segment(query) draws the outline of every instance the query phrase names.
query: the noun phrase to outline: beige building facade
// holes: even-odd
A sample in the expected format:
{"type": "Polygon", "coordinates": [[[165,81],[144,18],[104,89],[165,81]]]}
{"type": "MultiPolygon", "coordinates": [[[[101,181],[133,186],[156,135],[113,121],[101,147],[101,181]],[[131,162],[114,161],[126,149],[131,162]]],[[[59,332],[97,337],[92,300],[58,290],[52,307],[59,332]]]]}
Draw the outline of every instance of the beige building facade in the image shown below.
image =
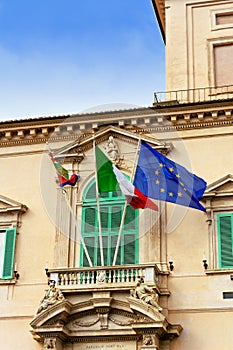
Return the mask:
{"type": "Polygon", "coordinates": [[[20,349],[93,350],[163,350],[230,349],[233,341],[231,326],[233,310],[233,164],[230,153],[233,142],[233,78],[232,73],[233,1],[212,1],[154,0],[152,3],[166,44],[167,78],[167,93],[155,93],[154,104],[146,108],[9,121],[0,123],[0,157],[1,161],[0,228],[1,271],[0,284],[0,332],[4,350],[20,349]],[[201,201],[207,212],[163,201],[156,201],[158,211],[147,209],[134,210],[126,203],[124,195],[120,191],[98,196],[96,180],[96,145],[129,179],[133,176],[140,146],[142,141],[206,181],[207,187],[201,201]],[[49,155],[49,146],[53,153],[55,161],[71,172],[80,174],[80,179],[75,186],[59,187],[54,165],[49,155]]]}

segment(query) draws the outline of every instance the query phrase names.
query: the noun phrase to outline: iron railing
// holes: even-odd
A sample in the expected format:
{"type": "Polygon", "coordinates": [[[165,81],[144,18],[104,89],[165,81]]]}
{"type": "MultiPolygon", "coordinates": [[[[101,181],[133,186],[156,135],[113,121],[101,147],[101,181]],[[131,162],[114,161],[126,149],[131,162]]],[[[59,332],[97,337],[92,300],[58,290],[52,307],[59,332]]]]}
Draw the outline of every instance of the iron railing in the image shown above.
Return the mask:
{"type": "Polygon", "coordinates": [[[224,85],[226,86],[200,88],[183,90],[178,90],[162,92],[154,92],[154,104],[162,105],[177,104],[195,103],[222,100],[233,99],[233,85],[224,85]]]}

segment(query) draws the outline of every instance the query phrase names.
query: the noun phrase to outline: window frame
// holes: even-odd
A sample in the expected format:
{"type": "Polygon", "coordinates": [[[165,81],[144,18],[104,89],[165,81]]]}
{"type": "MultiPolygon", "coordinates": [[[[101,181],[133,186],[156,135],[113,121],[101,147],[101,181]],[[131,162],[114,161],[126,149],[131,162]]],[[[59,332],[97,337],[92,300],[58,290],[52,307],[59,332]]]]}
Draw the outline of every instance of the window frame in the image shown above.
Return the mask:
{"type": "Polygon", "coordinates": [[[218,267],[221,269],[233,269],[233,213],[231,212],[225,213],[227,212],[223,213],[216,213],[217,234],[218,238],[218,267]],[[225,256],[223,255],[227,253],[226,252],[222,250],[225,249],[221,247],[224,245],[224,242],[223,242],[225,238],[222,236],[226,233],[221,232],[221,219],[226,217],[230,217],[231,231],[229,234],[230,237],[231,235],[231,253],[232,263],[231,265],[225,264],[223,262],[226,258],[227,260],[226,254],[225,256]]]}
{"type": "Polygon", "coordinates": [[[4,251],[3,252],[2,266],[0,266],[0,268],[2,268],[1,274],[0,281],[3,280],[3,281],[12,279],[13,277],[13,269],[15,257],[16,234],[16,228],[14,227],[9,227],[7,228],[0,228],[0,236],[2,234],[1,233],[5,233],[4,251]]]}

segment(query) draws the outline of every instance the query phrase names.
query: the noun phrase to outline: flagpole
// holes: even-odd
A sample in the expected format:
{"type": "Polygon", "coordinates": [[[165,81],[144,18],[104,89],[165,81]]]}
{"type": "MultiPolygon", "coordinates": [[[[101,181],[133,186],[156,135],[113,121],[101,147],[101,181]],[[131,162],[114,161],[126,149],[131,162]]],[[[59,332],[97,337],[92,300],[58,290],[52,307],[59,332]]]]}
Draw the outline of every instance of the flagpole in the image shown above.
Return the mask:
{"type": "Polygon", "coordinates": [[[63,191],[62,192],[64,195],[66,202],[67,205],[70,211],[71,217],[72,220],[73,218],[75,225],[76,229],[77,227],[79,237],[83,247],[85,253],[90,267],[93,267],[93,265],[88,252],[86,245],[81,233],[80,232],[80,224],[78,222],[76,217],[73,212],[73,209],[70,204],[66,195],[66,193],[67,192],[63,191]]]}
{"type": "MultiPolygon", "coordinates": [[[[113,266],[115,266],[118,253],[121,239],[124,222],[126,214],[127,206],[128,205],[127,201],[125,201],[124,208],[121,220],[117,242],[117,244],[115,250],[113,261],[113,266]]],[[[139,138],[135,155],[132,169],[130,179],[131,182],[134,175],[135,169],[135,165],[137,160],[139,147],[140,147],[141,139],[142,138],[139,138]]]]}
{"type": "Polygon", "coordinates": [[[96,190],[97,206],[98,218],[99,236],[100,251],[101,261],[101,265],[104,266],[104,260],[103,247],[102,230],[101,222],[100,207],[99,195],[98,186],[98,177],[97,173],[96,158],[95,148],[95,144],[94,135],[93,137],[93,148],[94,156],[95,170],[96,186],[96,190]]]}
{"type": "MultiPolygon", "coordinates": [[[[77,219],[73,212],[73,209],[70,204],[68,200],[66,195],[63,197],[65,197],[66,203],[70,211],[71,217],[71,219],[73,219],[78,232],[79,237],[83,247],[85,253],[90,267],[94,266],[93,265],[91,260],[86,246],[84,240],[82,236],[82,234],[80,234],[80,224],[78,224],[77,219]]],[[[48,143],[48,141],[46,144],[49,152],[49,156],[50,156],[52,162],[54,162],[53,153],[48,143]]],[[[63,194],[64,194],[67,192],[59,186],[59,189],[61,189],[63,194]]]]}

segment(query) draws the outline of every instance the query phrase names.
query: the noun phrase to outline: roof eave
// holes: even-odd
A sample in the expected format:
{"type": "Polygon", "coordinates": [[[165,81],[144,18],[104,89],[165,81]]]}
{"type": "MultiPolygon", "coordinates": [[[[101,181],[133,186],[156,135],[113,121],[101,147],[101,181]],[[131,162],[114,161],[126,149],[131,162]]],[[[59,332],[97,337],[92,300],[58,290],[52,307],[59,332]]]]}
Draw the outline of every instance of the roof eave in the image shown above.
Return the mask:
{"type": "Polygon", "coordinates": [[[159,26],[164,43],[166,44],[166,39],[165,22],[165,1],[157,0],[152,0],[152,4],[158,21],[159,26]]]}

